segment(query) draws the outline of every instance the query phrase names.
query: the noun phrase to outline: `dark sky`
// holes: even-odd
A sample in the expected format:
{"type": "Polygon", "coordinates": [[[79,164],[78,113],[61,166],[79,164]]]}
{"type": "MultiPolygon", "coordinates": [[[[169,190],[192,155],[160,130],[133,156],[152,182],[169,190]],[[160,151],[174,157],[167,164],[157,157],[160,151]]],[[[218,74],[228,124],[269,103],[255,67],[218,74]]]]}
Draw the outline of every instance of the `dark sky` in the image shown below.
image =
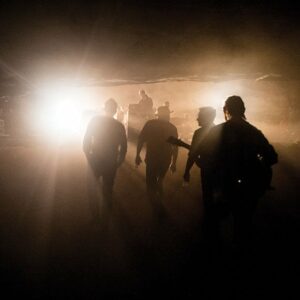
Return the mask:
{"type": "Polygon", "coordinates": [[[149,1],[135,0],[123,1],[117,0],[92,2],[68,0],[54,1],[0,1],[0,63],[2,80],[9,77],[25,78],[32,81],[47,77],[73,77],[103,79],[138,79],[142,80],[175,76],[197,75],[204,78],[208,76],[225,76],[231,74],[279,73],[290,78],[299,78],[300,63],[299,44],[300,35],[299,18],[299,6],[287,1],[278,2],[270,1],[233,1],[226,3],[215,1],[208,2],[191,0],[179,1],[149,1]]]}

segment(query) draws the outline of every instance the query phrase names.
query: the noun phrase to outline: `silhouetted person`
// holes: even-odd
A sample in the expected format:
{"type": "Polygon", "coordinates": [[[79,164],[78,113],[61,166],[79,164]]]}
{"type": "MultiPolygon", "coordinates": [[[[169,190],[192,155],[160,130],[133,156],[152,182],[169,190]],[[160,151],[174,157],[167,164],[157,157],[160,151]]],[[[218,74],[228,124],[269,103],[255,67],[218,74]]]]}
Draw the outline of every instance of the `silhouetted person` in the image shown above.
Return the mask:
{"type": "Polygon", "coordinates": [[[140,90],[139,93],[139,94],[141,98],[139,102],[140,109],[143,114],[152,114],[153,112],[153,100],[148,96],[144,90],[140,90]]]}
{"type": "Polygon", "coordinates": [[[177,137],[178,135],[176,127],[170,123],[170,116],[169,109],[164,106],[162,106],[157,109],[157,119],[147,121],[142,130],[139,136],[135,162],[137,167],[142,161],[140,153],[145,142],[146,144],[146,155],[145,159],[146,167],[146,181],[148,197],[152,204],[155,211],[159,213],[163,212],[163,207],[161,201],[163,194],[163,181],[169,167],[172,173],[176,171],[176,164],[178,152],[178,148],[166,142],[168,137],[171,136],[177,137]]]}
{"type": "MultiPolygon", "coordinates": [[[[191,146],[186,164],[184,175],[184,181],[189,182],[190,180],[190,171],[195,162],[197,163],[200,168],[199,162],[198,164],[197,162],[198,158],[194,156],[194,153],[199,150],[197,149],[199,148],[201,143],[208,133],[213,126],[215,126],[214,121],[216,114],[216,112],[214,108],[210,107],[201,107],[198,112],[197,121],[200,128],[195,131],[193,135],[191,146]]],[[[203,179],[202,182],[203,184],[203,179]]]]}
{"type": "Polygon", "coordinates": [[[201,147],[205,147],[206,145],[202,143],[205,138],[211,129],[211,128],[215,126],[214,122],[216,115],[216,110],[211,107],[201,107],[198,114],[197,118],[198,124],[200,128],[195,131],[192,140],[191,146],[186,164],[184,175],[183,177],[185,182],[190,182],[190,171],[195,162],[201,170],[201,178],[202,196],[204,211],[204,220],[203,224],[205,237],[216,236],[217,227],[216,226],[213,201],[212,202],[213,192],[213,183],[210,177],[206,172],[205,168],[201,168],[201,167],[197,153],[201,147]]]}
{"type": "Polygon", "coordinates": [[[164,106],[169,110],[169,114],[170,113],[174,112],[172,110],[171,112],[170,105],[169,101],[165,101],[164,106]]]}
{"type": "Polygon", "coordinates": [[[246,121],[244,101],[238,96],[231,96],[226,101],[223,109],[226,122],[212,128],[203,142],[204,147],[199,147],[197,154],[200,154],[200,163],[210,180],[213,180],[214,198],[212,201],[220,201],[227,204],[230,211],[232,213],[234,225],[233,232],[234,243],[241,246],[248,242],[250,237],[252,219],[259,199],[269,187],[271,176],[271,166],[277,162],[277,154],[272,146],[261,132],[256,128],[246,121]]]}
{"type": "MultiPolygon", "coordinates": [[[[97,116],[92,119],[89,124],[84,137],[83,145],[83,149],[94,175],[97,180],[102,179],[102,188],[103,198],[106,205],[111,206],[114,181],[117,169],[124,161],[127,150],[127,140],[124,125],[113,118],[117,111],[117,102],[113,99],[108,99],[105,103],[105,116],[97,116]]],[[[97,217],[99,211],[98,204],[93,203],[94,208],[96,211],[92,213],[97,217]]]]}

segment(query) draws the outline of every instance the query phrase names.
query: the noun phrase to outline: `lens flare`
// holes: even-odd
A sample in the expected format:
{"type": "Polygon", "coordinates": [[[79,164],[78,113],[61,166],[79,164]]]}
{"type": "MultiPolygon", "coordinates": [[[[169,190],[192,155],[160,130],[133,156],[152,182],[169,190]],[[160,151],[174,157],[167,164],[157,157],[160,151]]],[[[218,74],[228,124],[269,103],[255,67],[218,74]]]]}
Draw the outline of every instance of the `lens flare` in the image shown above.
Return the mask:
{"type": "Polygon", "coordinates": [[[215,122],[217,124],[225,121],[223,112],[223,108],[225,101],[229,96],[236,95],[242,95],[243,91],[242,86],[239,82],[235,81],[229,81],[227,82],[213,83],[210,89],[208,89],[203,97],[205,99],[205,103],[206,103],[215,108],[217,112],[215,122]]]}
{"type": "Polygon", "coordinates": [[[84,112],[88,108],[86,103],[90,95],[89,96],[88,90],[80,87],[74,87],[64,86],[62,87],[49,87],[41,89],[38,94],[41,104],[40,116],[38,122],[38,126],[43,134],[47,135],[51,135],[59,139],[64,138],[69,138],[81,136],[83,129],[82,121],[84,112]]]}

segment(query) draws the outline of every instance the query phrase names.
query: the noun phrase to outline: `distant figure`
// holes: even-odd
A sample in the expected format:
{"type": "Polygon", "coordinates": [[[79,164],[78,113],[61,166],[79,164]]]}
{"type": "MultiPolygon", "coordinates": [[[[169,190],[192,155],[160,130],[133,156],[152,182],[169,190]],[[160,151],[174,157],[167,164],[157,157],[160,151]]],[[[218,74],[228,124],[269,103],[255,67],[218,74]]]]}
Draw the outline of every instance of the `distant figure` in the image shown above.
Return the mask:
{"type": "Polygon", "coordinates": [[[170,113],[174,112],[170,110],[170,105],[169,101],[165,101],[164,106],[169,110],[169,114],[170,113]]]}
{"type": "Polygon", "coordinates": [[[148,96],[144,90],[140,90],[139,93],[139,94],[141,98],[139,102],[140,111],[144,113],[142,114],[151,114],[153,111],[153,100],[148,96]]]}
{"type": "MultiPolygon", "coordinates": [[[[83,150],[95,177],[98,181],[102,177],[102,191],[104,202],[107,206],[112,206],[112,197],[114,181],[117,169],[123,162],[125,158],[127,150],[127,140],[124,125],[114,119],[114,115],[116,114],[118,105],[114,99],[108,99],[105,103],[105,116],[95,116],[90,122],[84,137],[83,146],[83,150]]],[[[97,212],[93,212],[97,218],[99,207],[93,203],[97,212]]]]}
{"type": "Polygon", "coordinates": [[[226,99],[223,110],[226,122],[212,128],[203,142],[204,147],[199,146],[197,155],[200,154],[200,163],[202,167],[213,182],[214,194],[215,200],[220,201],[227,204],[229,211],[233,217],[233,242],[238,246],[244,246],[249,241],[250,237],[252,218],[255,212],[258,200],[265,192],[269,188],[272,175],[271,166],[277,162],[277,154],[272,146],[261,132],[256,128],[246,121],[244,101],[238,96],[232,96],[226,99]]]}
{"type": "Polygon", "coordinates": [[[146,155],[145,159],[146,167],[146,181],[148,197],[152,204],[154,211],[159,214],[164,212],[161,201],[163,194],[163,181],[169,167],[172,173],[176,171],[176,164],[178,152],[178,148],[169,144],[166,141],[169,136],[178,137],[177,129],[174,125],[170,123],[170,115],[169,110],[164,106],[162,106],[157,109],[157,119],[147,121],[142,130],[139,136],[135,162],[137,167],[141,164],[142,160],[140,156],[140,153],[145,142],[146,144],[146,155]]]}

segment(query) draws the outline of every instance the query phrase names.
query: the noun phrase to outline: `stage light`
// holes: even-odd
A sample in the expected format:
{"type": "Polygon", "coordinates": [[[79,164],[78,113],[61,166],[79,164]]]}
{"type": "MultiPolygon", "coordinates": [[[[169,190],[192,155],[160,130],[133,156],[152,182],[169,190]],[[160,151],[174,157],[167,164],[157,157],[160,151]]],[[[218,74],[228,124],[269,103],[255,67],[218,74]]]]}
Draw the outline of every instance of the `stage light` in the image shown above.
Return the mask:
{"type": "Polygon", "coordinates": [[[89,109],[87,103],[90,97],[88,89],[80,87],[68,86],[47,86],[49,87],[44,87],[38,91],[38,95],[40,103],[39,119],[36,125],[40,128],[40,130],[44,135],[48,135],[60,139],[67,139],[81,136],[84,130],[82,122],[82,117],[85,110],[89,109]]]}
{"type": "Polygon", "coordinates": [[[211,106],[216,109],[216,116],[215,123],[218,124],[225,121],[223,112],[223,108],[225,101],[229,96],[236,95],[243,96],[243,92],[241,86],[238,81],[227,81],[229,82],[212,83],[210,89],[206,91],[206,92],[203,98],[207,101],[207,105],[211,106]]]}

